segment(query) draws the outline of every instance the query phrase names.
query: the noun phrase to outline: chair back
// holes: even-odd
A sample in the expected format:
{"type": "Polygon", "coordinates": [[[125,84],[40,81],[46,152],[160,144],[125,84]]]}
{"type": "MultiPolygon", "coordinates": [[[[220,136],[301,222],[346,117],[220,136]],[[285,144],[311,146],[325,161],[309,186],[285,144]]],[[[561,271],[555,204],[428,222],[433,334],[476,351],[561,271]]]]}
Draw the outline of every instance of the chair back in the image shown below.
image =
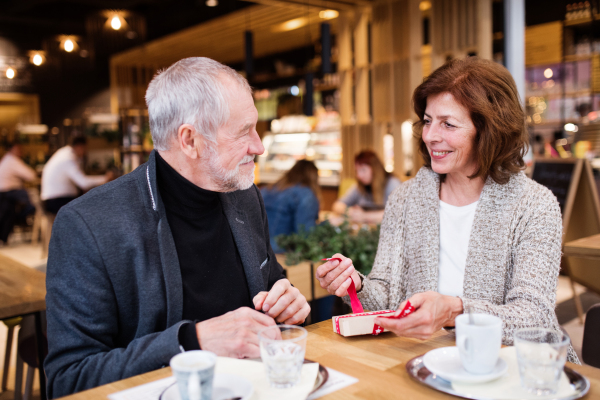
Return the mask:
{"type": "Polygon", "coordinates": [[[582,358],[585,363],[597,368],[600,368],[600,302],[590,308],[587,312],[584,330],[584,334],[582,348],[582,358]]]}

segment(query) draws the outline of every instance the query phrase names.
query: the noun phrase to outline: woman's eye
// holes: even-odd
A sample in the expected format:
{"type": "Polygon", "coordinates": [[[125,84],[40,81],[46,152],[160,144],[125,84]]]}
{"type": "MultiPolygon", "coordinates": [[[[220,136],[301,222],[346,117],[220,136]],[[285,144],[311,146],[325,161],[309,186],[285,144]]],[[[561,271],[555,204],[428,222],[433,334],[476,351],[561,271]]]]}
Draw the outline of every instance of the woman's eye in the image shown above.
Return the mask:
{"type": "Polygon", "coordinates": [[[445,127],[450,128],[454,128],[455,126],[447,122],[444,122],[445,127]]]}
{"type": "Polygon", "coordinates": [[[425,125],[428,125],[432,122],[428,119],[424,119],[423,122],[425,125]]]}

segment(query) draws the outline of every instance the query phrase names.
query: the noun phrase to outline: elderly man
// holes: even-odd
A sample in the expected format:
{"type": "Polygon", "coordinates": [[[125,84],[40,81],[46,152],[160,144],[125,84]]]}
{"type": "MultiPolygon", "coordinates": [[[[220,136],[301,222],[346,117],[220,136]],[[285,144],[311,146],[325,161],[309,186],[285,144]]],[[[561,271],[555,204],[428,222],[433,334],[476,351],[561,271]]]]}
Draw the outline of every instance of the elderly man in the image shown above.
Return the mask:
{"type": "Polygon", "coordinates": [[[131,173],[92,191],[62,208],[55,221],[48,261],[47,300],[49,353],[45,363],[50,399],[166,366],[170,358],[181,351],[202,348],[220,356],[241,357],[259,357],[257,331],[278,322],[297,324],[304,321],[310,310],[305,298],[286,280],[270,246],[267,219],[260,192],[253,184],[254,157],[265,151],[256,131],[257,115],[248,82],[231,69],[207,58],[189,58],[180,61],[154,77],[148,88],[146,97],[155,149],[147,162],[131,173]]]}

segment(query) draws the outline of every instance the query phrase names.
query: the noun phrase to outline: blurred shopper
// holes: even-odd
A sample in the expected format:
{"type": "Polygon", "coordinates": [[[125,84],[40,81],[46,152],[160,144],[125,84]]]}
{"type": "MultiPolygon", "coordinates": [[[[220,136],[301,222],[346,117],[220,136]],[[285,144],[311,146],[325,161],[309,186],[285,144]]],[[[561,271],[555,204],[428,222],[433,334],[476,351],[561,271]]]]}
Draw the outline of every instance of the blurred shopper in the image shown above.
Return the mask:
{"type": "Polygon", "coordinates": [[[43,168],[41,190],[41,199],[46,212],[57,214],[60,208],[79,196],[80,191],[86,191],[94,187],[104,184],[112,178],[113,173],[109,172],[103,176],[93,176],[85,175],[82,169],[82,162],[87,150],[87,142],[85,137],[80,136],[72,138],[71,145],[65,146],[55,152],[43,168]]]}
{"type": "MultiPolygon", "coordinates": [[[[530,179],[524,173],[525,163],[523,159],[528,143],[524,110],[514,81],[507,69],[494,61],[469,58],[451,60],[429,75],[413,94],[413,109],[419,120],[414,126],[424,164],[415,176],[393,193],[387,205],[376,257],[371,273],[366,278],[355,271],[351,260],[341,255],[342,262],[330,261],[318,267],[316,274],[322,287],[339,296],[344,296],[353,280],[364,308],[372,310],[402,309],[408,300],[417,310],[403,319],[376,318],[376,323],[400,336],[427,339],[444,326],[454,326],[456,317],[465,311],[495,315],[503,320],[503,345],[512,345],[515,330],[525,327],[542,327],[561,330],[555,311],[557,281],[562,257],[562,218],[558,201],[549,189],[530,179]]],[[[579,362],[576,353],[569,347],[569,362],[579,362]]]]}
{"type": "Polygon", "coordinates": [[[347,212],[351,222],[375,224],[380,224],[383,218],[384,208],[389,196],[395,189],[401,185],[401,181],[390,173],[385,170],[382,163],[376,154],[372,151],[367,150],[359,153],[355,158],[355,167],[357,184],[351,187],[343,197],[334,203],[332,210],[339,214],[343,214],[347,212]]]}
{"type": "Polygon", "coordinates": [[[16,223],[25,223],[26,217],[35,213],[35,208],[31,202],[27,192],[24,187],[24,182],[31,182],[37,180],[37,175],[34,170],[22,161],[22,149],[19,143],[14,142],[8,145],[7,152],[0,161],[0,241],[6,242],[10,233],[16,223]]]}
{"type": "Polygon", "coordinates": [[[318,182],[318,170],[313,161],[299,160],[286,174],[273,185],[261,190],[268,219],[271,245],[275,253],[283,252],[276,243],[275,239],[278,235],[296,233],[303,229],[308,230],[315,226],[319,211],[320,188],[318,182]]]}
{"type": "Polygon", "coordinates": [[[155,76],[146,91],[151,133],[155,148],[148,161],[129,174],[93,190],[62,208],[54,223],[47,267],[47,308],[49,353],[44,366],[48,379],[48,398],[55,398],[164,367],[178,352],[202,348],[220,355],[239,358],[260,356],[257,333],[260,329],[280,323],[294,324],[303,323],[311,309],[304,296],[287,280],[270,246],[266,214],[258,188],[254,184],[254,157],[265,152],[256,129],[258,115],[248,82],[232,69],[210,59],[197,57],[181,60],[155,76]]]}

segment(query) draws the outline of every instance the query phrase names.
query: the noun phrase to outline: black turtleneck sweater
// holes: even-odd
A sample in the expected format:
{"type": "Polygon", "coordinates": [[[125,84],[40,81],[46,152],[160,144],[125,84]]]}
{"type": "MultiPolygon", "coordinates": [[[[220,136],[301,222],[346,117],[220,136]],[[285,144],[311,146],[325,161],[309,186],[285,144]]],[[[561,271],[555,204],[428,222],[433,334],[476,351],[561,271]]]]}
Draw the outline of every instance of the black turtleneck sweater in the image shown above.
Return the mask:
{"type": "MultiPolygon", "coordinates": [[[[183,320],[201,321],[222,315],[243,306],[253,307],[243,266],[228,222],[224,213],[218,192],[213,192],[200,188],[183,177],[175,170],[157,153],[157,182],[161,198],[164,204],[169,225],[174,241],[180,265],[183,288],[183,320]]],[[[197,348],[197,343],[192,343],[195,336],[194,324],[182,327],[180,334],[180,342],[186,350],[197,348]]]]}

